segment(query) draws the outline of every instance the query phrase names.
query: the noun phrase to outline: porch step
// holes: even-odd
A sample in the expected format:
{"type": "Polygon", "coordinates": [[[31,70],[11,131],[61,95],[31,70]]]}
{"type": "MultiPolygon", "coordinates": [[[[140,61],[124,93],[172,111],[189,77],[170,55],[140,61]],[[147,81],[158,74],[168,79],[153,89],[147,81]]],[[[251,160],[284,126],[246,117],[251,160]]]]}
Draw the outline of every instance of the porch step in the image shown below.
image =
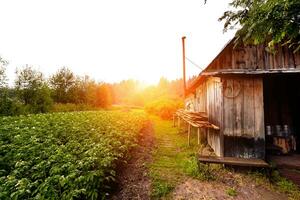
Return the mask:
{"type": "Polygon", "coordinates": [[[226,157],[208,156],[203,156],[199,155],[198,158],[199,162],[208,163],[225,164],[225,165],[238,166],[257,167],[269,167],[269,164],[265,161],[261,159],[251,158],[244,158],[226,157]]]}
{"type": "Polygon", "coordinates": [[[259,167],[266,168],[270,167],[268,163],[261,159],[249,158],[245,158],[227,157],[207,156],[204,156],[200,155],[198,157],[198,161],[204,163],[209,163],[222,164],[234,166],[240,166],[255,167],[259,167]]]}

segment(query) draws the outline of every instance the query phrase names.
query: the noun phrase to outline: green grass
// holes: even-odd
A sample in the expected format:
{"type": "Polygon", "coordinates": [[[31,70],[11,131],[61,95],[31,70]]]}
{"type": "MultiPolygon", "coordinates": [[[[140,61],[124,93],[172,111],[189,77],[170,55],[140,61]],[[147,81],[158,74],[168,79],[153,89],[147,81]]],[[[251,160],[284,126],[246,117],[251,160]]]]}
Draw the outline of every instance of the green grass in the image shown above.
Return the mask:
{"type": "Polygon", "coordinates": [[[163,197],[168,199],[168,195],[177,185],[185,180],[189,176],[193,177],[197,177],[198,175],[197,163],[195,159],[195,153],[202,147],[196,144],[196,136],[192,137],[190,146],[188,146],[187,138],[187,134],[183,131],[179,131],[177,127],[173,127],[172,121],[162,120],[159,118],[154,116],[150,116],[150,117],[154,124],[154,130],[155,134],[156,146],[153,152],[153,161],[150,165],[150,176],[152,180],[152,199],[159,199],[163,197]]]}
{"type": "Polygon", "coordinates": [[[237,196],[237,192],[235,188],[231,187],[227,189],[226,192],[227,195],[233,197],[237,196]]]}
{"type": "Polygon", "coordinates": [[[269,175],[264,171],[259,171],[251,172],[247,175],[250,177],[254,180],[257,185],[263,185],[270,189],[274,191],[279,191],[279,192],[287,194],[289,199],[292,200],[296,200],[300,199],[300,191],[298,187],[292,182],[281,176],[277,170],[273,170],[271,174],[269,175]]]}
{"type": "MultiPolygon", "coordinates": [[[[152,199],[172,199],[171,193],[177,185],[179,185],[185,181],[189,177],[191,177],[203,181],[211,181],[222,182],[224,177],[229,173],[235,173],[233,169],[223,167],[222,165],[212,164],[208,165],[204,164],[198,164],[196,157],[196,155],[204,145],[197,145],[197,136],[196,132],[192,132],[191,137],[191,145],[188,147],[187,137],[187,133],[182,129],[178,131],[178,127],[173,127],[173,122],[168,120],[163,120],[155,116],[149,116],[154,125],[154,133],[156,146],[153,151],[153,162],[149,164],[150,176],[152,183],[152,193],[151,195],[152,199]]],[[[300,190],[292,183],[279,175],[277,171],[272,173],[270,178],[265,171],[253,171],[241,176],[249,180],[249,178],[253,180],[256,185],[263,185],[272,190],[287,194],[290,199],[300,199],[300,190]]],[[[238,195],[235,187],[230,187],[224,191],[229,196],[233,197],[238,195]]]]}

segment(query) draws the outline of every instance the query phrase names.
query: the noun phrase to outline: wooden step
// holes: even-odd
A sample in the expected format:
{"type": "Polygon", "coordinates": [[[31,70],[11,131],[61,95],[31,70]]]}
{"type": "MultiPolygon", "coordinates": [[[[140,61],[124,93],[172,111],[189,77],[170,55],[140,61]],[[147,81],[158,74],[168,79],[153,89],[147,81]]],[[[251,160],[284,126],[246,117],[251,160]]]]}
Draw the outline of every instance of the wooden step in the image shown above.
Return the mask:
{"type": "Polygon", "coordinates": [[[199,155],[198,157],[198,161],[204,163],[209,163],[222,164],[234,166],[240,166],[255,167],[259,167],[266,168],[270,167],[268,163],[261,159],[249,158],[245,158],[227,157],[207,156],[203,156],[199,155]]]}

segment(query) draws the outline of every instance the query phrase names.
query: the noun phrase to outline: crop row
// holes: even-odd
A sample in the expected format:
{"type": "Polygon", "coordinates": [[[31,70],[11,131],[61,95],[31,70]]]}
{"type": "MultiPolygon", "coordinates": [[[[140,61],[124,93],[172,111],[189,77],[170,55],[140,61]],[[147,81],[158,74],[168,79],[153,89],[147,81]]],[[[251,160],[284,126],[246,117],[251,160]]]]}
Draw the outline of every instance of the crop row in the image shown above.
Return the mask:
{"type": "Polygon", "coordinates": [[[14,117],[6,117],[0,118],[0,199],[98,199],[103,197],[108,188],[109,182],[114,180],[115,174],[116,161],[122,159],[127,155],[130,148],[136,144],[138,135],[145,121],[145,115],[140,112],[98,111],[96,112],[83,112],[63,113],[45,114],[14,117]]]}

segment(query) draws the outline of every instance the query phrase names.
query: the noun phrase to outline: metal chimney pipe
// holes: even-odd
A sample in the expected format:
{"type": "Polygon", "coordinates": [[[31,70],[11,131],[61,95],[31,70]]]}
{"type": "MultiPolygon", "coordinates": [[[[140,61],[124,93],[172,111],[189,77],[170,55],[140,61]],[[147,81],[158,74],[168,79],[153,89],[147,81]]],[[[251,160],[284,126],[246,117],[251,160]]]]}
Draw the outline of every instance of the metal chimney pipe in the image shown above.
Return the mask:
{"type": "Polygon", "coordinates": [[[184,35],[182,38],[182,45],[183,61],[183,82],[184,96],[185,98],[186,92],[186,71],[185,56],[185,41],[186,37],[184,35]]]}

